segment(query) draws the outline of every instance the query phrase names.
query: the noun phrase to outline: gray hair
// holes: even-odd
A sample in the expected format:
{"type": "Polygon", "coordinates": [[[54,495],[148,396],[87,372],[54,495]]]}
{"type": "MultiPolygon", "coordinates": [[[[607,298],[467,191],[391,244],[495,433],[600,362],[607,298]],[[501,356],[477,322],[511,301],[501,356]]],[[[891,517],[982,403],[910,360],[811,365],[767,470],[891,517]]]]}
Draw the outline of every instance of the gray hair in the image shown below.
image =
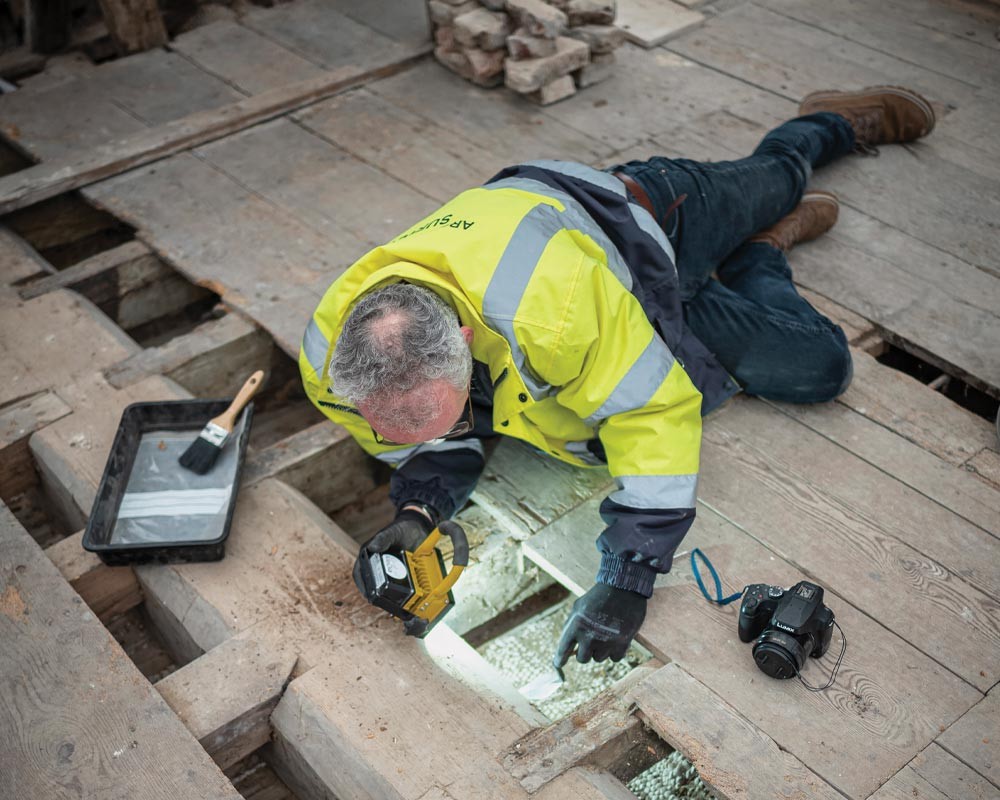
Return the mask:
{"type": "Polygon", "coordinates": [[[398,396],[430,380],[444,379],[456,388],[463,389],[469,384],[472,368],[471,352],[460,330],[460,321],[455,311],[433,291],[416,285],[396,283],[364,295],[351,311],[337,341],[329,372],[334,393],[356,406],[370,398],[398,396]]]}

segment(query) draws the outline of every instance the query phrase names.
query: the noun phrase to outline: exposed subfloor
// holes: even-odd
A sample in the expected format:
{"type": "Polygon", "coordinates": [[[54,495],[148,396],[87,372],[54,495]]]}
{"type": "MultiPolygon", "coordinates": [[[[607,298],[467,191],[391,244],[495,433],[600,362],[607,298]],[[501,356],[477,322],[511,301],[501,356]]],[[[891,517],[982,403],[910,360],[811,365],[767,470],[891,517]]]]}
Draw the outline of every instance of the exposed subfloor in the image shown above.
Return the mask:
{"type": "MultiPolygon", "coordinates": [[[[423,800],[628,797],[614,764],[641,728],[692,761],[707,789],[672,755],[664,779],[631,783],[638,796],[874,798],[1000,798],[1000,445],[991,419],[1000,395],[1000,146],[999,7],[969,0],[722,0],[701,7],[703,23],[654,48],[622,47],[614,77],[544,110],[507,93],[475,89],[424,56],[429,49],[420,3],[295,0],[182,34],[166,48],[36,81],[0,99],[0,131],[12,146],[45,164],[86,158],[94,147],[346,67],[395,73],[17,213],[0,229],[0,496],[18,512],[0,520],[0,622],[6,644],[0,663],[16,702],[0,706],[0,754],[47,754],[0,763],[19,796],[47,796],[85,751],[114,768],[77,771],[96,797],[104,780],[150,780],[170,796],[237,796],[219,766],[236,757],[198,726],[241,681],[214,688],[219,704],[189,695],[191,684],[248,664],[243,647],[260,654],[262,697],[239,758],[257,752],[296,795],[423,800]],[[938,128],[925,140],[817,170],[813,183],[841,197],[841,220],[831,233],[792,252],[791,263],[806,299],[843,326],[854,348],[855,381],[836,403],[796,407],[739,397],[705,421],[697,521],[683,546],[709,555],[728,594],[756,581],[788,586],[805,577],[822,585],[850,643],[837,683],[824,694],[762,676],[736,634],[736,610],[706,604],[683,556],[657,586],[638,642],[655,656],[577,712],[571,684],[552,724],[515,691],[528,672],[499,670],[444,625],[423,643],[401,637],[397,623],[361,603],[349,574],[357,544],[332,517],[363,534],[385,513],[384,477],[348,438],[305,406],[291,379],[304,325],[323,290],[355,258],[512,162],[550,156],[602,166],[656,154],[718,160],[743,156],[811,90],[877,84],[911,85],[938,109],[938,128]],[[256,363],[273,375],[223,562],[109,570],[80,549],[80,538],[121,412],[133,401],[223,395],[256,363]],[[101,626],[141,605],[168,654],[147,653],[158,694],[101,626]],[[50,729],[46,693],[79,713],[50,729]],[[60,665],[23,678],[19,657],[60,665]],[[129,691],[92,714],[115,687],[109,676],[128,680],[129,691]],[[76,684],[82,662],[101,697],[76,684]],[[82,618],[66,580],[91,607],[82,618]],[[46,568],[38,540],[65,580],[46,568]]],[[[593,582],[608,473],[565,468],[511,441],[501,443],[462,520],[473,534],[482,574],[510,576],[457,623],[466,631],[555,580],[577,595],[593,582]]],[[[504,668],[513,659],[498,639],[479,648],[504,668]]],[[[597,666],[589,689],[619,674],[597,666]]]]}

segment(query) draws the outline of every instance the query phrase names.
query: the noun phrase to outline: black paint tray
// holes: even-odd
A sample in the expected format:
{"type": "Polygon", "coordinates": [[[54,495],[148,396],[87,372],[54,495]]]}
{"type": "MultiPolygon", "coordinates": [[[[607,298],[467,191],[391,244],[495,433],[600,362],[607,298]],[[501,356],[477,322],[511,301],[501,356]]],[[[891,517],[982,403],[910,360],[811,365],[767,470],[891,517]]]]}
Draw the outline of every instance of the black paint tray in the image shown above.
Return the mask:
{"type": "Polygon", "coordinates": [[[139,402],[125,408],[104,471],[83,538],[83,547],[110,565],[179,562],[212,561],[222,559],[234,511],[252,419],[253,403],[245,408],[211,471],[201,476],[181,467],[177,460],[198,435],[209,420],[225,411],[231,400],[139,402]]]}

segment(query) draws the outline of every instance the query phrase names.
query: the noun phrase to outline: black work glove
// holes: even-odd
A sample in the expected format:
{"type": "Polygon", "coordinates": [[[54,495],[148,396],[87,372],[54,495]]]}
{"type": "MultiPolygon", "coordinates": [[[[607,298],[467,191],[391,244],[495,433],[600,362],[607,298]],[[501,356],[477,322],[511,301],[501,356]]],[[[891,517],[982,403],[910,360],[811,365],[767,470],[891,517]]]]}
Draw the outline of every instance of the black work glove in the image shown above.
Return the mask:
{"type": "Polygon", "coordinates": [[[643,622],[646,611],[647,598],[640,594],[603,584],[597,584],[575,602],[571,615],[565,624],[553,663],[558,668],[562,668],[576,648],[578,662],[585,663],[591,659],[600,662],[610,657],[614,661],[620,661],[625,655],[628,647],[643,622]]]}
{"type": "Polygon", "coordinates": [[[413,553],[434,528],[433,524],[426,516],[410,508],[399,512],[393,522],[376,534],[362,546],[354,566],[353,573],[354,581],[360,592],[367,597],[366,591],[360,572],[361,559],[366,559],[373,553],[383,553],[397,546],[413,553]]]}

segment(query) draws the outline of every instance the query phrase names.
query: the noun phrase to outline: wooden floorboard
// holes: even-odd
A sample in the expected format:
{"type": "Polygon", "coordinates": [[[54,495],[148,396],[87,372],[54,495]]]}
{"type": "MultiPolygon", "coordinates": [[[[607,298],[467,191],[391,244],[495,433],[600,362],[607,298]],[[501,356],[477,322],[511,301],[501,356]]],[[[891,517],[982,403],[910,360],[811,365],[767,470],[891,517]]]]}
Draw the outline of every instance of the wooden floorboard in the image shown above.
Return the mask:
{"type": "Polygon", "coordinates": [[[183,154],[96,185],[85,191],[89,198],[137,227],[140,236],[160,255],[191,280],[219,292],[225,301],[269,331],[285,352],[296,356],[306,320],[326,287],[352,260],[352,256],[338,252],[329,239],[252,191],[242,188],[236,181],[195,155],[183,154]]]}
{"type": "Polygon", "coordinates": [[[932,744],[872,795],[872,800],[912,800],[917,797],[926,800],[1000,800],[1000,788],[951,755],[936,744],[932,744]]]}
{"type": "MultiPolygon", "coordinates": [[[[345,266],[384,241],[388,230],[404,230],[434,210],[438,204],[426,194],[411,188],[388,174],[381,163],[362,160],[286,118],[261,125],[199,149],[196,153],[243,186],[278,206],[323,235],[345,266]]],[[[276,225],[271,233],[278,239],[286,234],[276,225]]]]}
{"type": "Polygon", "coordinates": [[[901,440],[896,433],[872,421],[841,403],[811,405],[779,404],[780,410],[896,479],[994,535],[1000,537],[1000,493],[979,480],[965,468],[948,463],[916,445],[901,440]]]}
{"type": "Polygon", "coordinates": [[[855,43],[752,3],[745,3],[712,19],[702,27],[667,43],[666,47],[693,60],[798,102],[807,93],[820,89],[886,84],[901,84],[926,94],[929,100],[942,106],[960,106],[975,95],[976,87],[864,45],[855,43]]]}
{"type": "Polygon", "coordinates": [[[955,757],[991,781],[995,786],[1000,787],[1000,738],[997,734],[1000,729],[1000,690],[995,686],[987,696],[938,737],[937,743],[955,757]]]}
{"type": "MultiPolygon", "coordinates": [[[[849,599],[831,591],[825,598],[849,637],[849,646],[836,683],[827,692],[811,693],[796,682],[775,681],[758,672],[748,647],[736,638],[737,608],[710,605],[699,593],[685,559],[679,558],[674,570],[659,582],[638,639],[661,659],[673,662],[721,697],[771,739],[823,779],[852,798],[865,798],[909,761],[955,719],[983,695],[853,606],[849,599]]],[[[703,507],[683,546],[684,553],[697,546],[708,555],[721,576],[724,593],[731,593],[754,581],[789,587],[806,575],[713,511],[703,507]]],[[[592,584],[600,557],[592,543],[602,527],[597,512],[600,498],[594,498],[545,528],[525,543],[525,554],[578,593],[592,584]]],[[[816,686],[827,678],[841,642],[835,632],[830,655],[807,666],[803,676],[816,686]]]]}
{"type": "Polygon", "coordinates": [[[777,13],[877,51],[940,73],[969,85],[1000,87],[1000,72],[996,68],[997,50],[942,31],[933,30],[921,23],[923,14],[909,5],[904,13],[900,7],[889,2],[871,3],[860,0],[765,0],[755,1],[777,13]]]}
{"type": "Polygon", "coordinates": [[[7,796],[29,798],[113,797],[239,799],[237,792],[180,721],[6,508],[0,504],[0,631],[5,646],[0,651],[0,674],[5,682],[0,707],[0,767],[7,796]]]}
{"type": "Polygon", "coordinates": [[[699,499],[833,590],[846,597],[896,633],[983,691],[1000,679],[1000,540],[957,516],[802,426],[786,424],[762,403],[744,402],[704,431],[699,499]]]}
{"type": "Polygon", "coordinates": [[[723,798],[771,798],[778,800],[802,797],[829,800],[842,800],[842,795],[804,766],[801,762],[740,716],[738,712],[675,664],[668,664],[634,688],[626,697],[637,705],[643,718],[666,742],[689,758],[699,770],[699,777],[723,798]]]}
{"type": "MultiPolygon", "coordinates": [[[[481,91],[429,60],[401,73],[91,187],[84,196],[137,227],[139,237],[192,281],[221,293],[225,302],[266,330],[290,356],[320,295],[343,268],[447,199],[516,161],[552,156],[603,165],[653,154],[725,161],[748,154],[771,126],[795,114],[799,96],[816,89],[899,82],[926,93],[940,113],[938,128],[925,142],[883,150],[879,159],[850,158],[817,174],[816,185],[835,189],[844,206],[832,234],[791,254],[798,283],[874,323],[882,334],[976,385],[1000,389],[1000,271],[996,222],[1000,217],[1000,118],[994,11],[962,0],[891,0],[873,5],[854,0],[716,3],[704,26],[651,51],[624,46],[613,78],[543,110],[504,90],[481,91]]],[[[1000,658],[1000,490],[964,465],[989,464],[997,446],[991,425],[859,352],[854,384],[836,405],[776,408],[739,399],[706,423],[699,517],[672,572],[660,578],[640,639],[727,704],[765,743],[764,756],[829,784],[848,797],[993,797],[997,783],[996,688],[1000,658]],[[768,681],[735,636],[735,609],[710,606],[697,592],[684,556],[695,545],[709,553],[730,592],[757,580],[788,585],[805,575],[822,583],[851,643],[839,679],[830,691],[812,695],[797,683],[768,681]]],[[[0,98],[0,132],[41,159],[64,157],[197,111],[314,77],[330,67],[380,64],[427,49],[423,2],[297,0],[183,34],[171,46],[0,98]]],[[[575,470],[506,441],[495,451],[473,500],[524,544],[526,553],[576,593],[589,589],[597,569],[600,500],[610,485],[606,470],[575,470]]],[[[439,777],[395,778],[390,731],[357,732],[354,719],[395,714],[373,683],[355,709],[328,702],[324,680],[353,688],[355,676],[324,668],[303,684],[301,709],[326,708],[351,753],[375,752],[391,784],[419,797],[439,777]]],[[[244,605],[187,568],[178,571],[245,624],[275,613],[274,603],[244,605]]],[[[1,308],[17,341],[45,322],[28,310],[1,308]]],[[[209,615],[188,637],[224,636],[230,623],[209,615]]],[[[327,742],[295,743],[317,766],[329,763],[327,742]]],[[[9,393],[47,389],[22,369],[9,393]]],[[[819,683],[834,659],[807,666],[806,678],[819,683]]],[[[286,745],[299,721],[291,704],[285,711],[286,745]]],[[[408,657],[386,644],[384,658],[405,667],[408,657]]],[[[726,765],[721,756],[705,760],[707,772],[726,765]]],[[[310,642],[316,664],[327,656],[310,642]]]]}
{"type": "MultiPolygon", "coordinates": [[[[421,129],[441,128],[463,137],[473,145],[510,163],[537,158],[575,159],[587,163],[610,153],[611,149],[592,128],[568,125],[511,92],[484,90],[473,86],[435,62],[429,61],[408,71],[371,85],[367,88],[396,107],[421,118],[421,129]]],[[[591,114],[594,125],[601,125],[606,113],[614,113],[600,106],[600,96],[591,96],[590,101],[602,109],[599,114],[591,114]]],[[[446,152],[438,154],[443,158],[452,157],[446,152]]],[[[491,176],[480,177],[479,183],[491,176]]],[[[574,102],[575,97],[563,102],[574,102]]]]}
{"type": "Polygon", "coordinates": [[[397,41],[339,12],[333,5],[322,0],[297,0],[293,3],[267,8],[254,8],[243,17],[242,23],[315,64],[330,69],[345,65],[369,66],[412,53],[413,45],[397,41]]]}
{"type": "Polygon", "coordinates": [[[323,68],[245,26],[233,21],[221,21],[194,29],[175,38],[169,47],[189,59],[205,71],[220,78],[241,91],[249,95],[319,76],[324,72],[323,68]]]}

